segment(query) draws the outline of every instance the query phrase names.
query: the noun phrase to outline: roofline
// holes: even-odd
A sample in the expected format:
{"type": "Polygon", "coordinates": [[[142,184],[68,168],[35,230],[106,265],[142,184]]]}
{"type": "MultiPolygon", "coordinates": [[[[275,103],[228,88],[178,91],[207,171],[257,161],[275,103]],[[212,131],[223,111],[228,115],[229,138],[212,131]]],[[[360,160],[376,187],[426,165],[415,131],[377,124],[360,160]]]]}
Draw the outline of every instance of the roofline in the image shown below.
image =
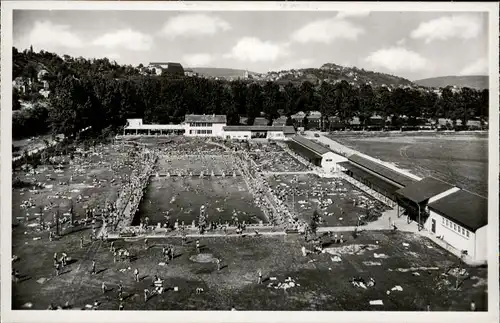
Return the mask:
{"type": "Polygon", "coordinates": [[[465,224],[458,220],[447,215],[431,206],[431,204],[429,204],[428,207],[436,213],[462,226],[475,233],[478,230],[488,225],[488,223],[487,223],[484,225],[475,229],[471,228],[470,226],[465,224]]]}

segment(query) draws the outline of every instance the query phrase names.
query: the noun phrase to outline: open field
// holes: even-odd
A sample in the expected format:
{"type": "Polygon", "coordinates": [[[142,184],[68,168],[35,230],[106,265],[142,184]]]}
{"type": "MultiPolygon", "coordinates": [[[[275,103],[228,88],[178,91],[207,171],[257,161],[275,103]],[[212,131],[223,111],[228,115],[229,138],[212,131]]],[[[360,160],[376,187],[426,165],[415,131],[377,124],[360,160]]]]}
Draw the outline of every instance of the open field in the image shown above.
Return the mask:
{"type": "Polygon", "coordinates": [[[400,134],[369,133],[359,134],[336,134],[329,135],[330,138],[358,151],[387,162],[392,162],[401,168],[406,169],[420,177],[432,176],[484,196],[487,196],[488,142],[487,134],[446,134],[424,133],[400,134]]]}
{"type": "Polygon", "coordinates": [[[153,225],[158,222],[165,223],[165,214],[169,211],[171,225],[178,219],[180,225],[183,221],[189,226],[194,219],[197,224],[201,206],[205,205],[208,217],[207,221],[217,221],[221,219],[222,223],[231,222],[234,213],[237,217],[239,222],[256,223],[260,220],[267,222],[266,218],[258,206],[254,204],[252,196],[241,177],[213,177],[200,178],[196,177],[173,177],[169,178],[152,178],[139,209],[139,213],[134,220],[133,224],[138,223],[140,218],[148,217],[153,225]]]}
{"type": "Polygon", "coordinates": [[[269,176],[269,182],[272,188],[277,195],[282,197],[282,201],[286,203],[290,208],[294,208],[306,223],[310,222],[314,210],[317,210],[324,221],[320,226],[356,226],[358,222],[358,217],[365,217],[367,213],[367,208],[371,210],[370,212],[378,213],[389,209],[381,203],[376,201],[346,181],[336,178],[321,178],[316,175],[308,174],[306,175],[289,175],[269,176]]]}
{"type": "Polygon", "coordinates": [[[487,306],[485,288],[486,268],[467,268],[470,278],[454,290],[456,279],[452,274],[443,275],[445,271],[456,263],[456,259],[427,239],[405,233],[365,232],[355,240],[346,234],[347,242],[342,245],[330,245],[325,237],[325,253],[302,256],[300,249],[304,244],[310,250],[311,245],[298,236],[272,237],[229,237],[200,239],[204,258],[217,257],[222,260],[221,270],[217,272],[215,263],[199,263],[189,259],[197,254],[191,240],[183,247],[178,239],[154,239],[145,250],[143,241],[130,242],[118,241],[114,245],[119,248],[127,248],[136,259],[129,263],[114,262],[107,242],[97,242],[80,249],[77,234],[64,237],[59,241],[31,241],[30,236],[22,236],[13,243],[14,252],[21,258],[13,264],[26,278],[13,286],[13,308],[20,309],[28,302],[32,303],[32,309],[46,309],[49,304],[62,305],[66,302],[76,310],[97,300],[101,310],[118,310],[117,284],[122,280],[125,310],[228,310],[233,307],[239,310],[423,310],[429,305],[433,311],[456,310],[468,310],[471,301],[475,302],[478,310],[485,310],[487,306]],[[52,253],[65,251],[74,261],[64,270],[62,275],[55,277],[52,265],[52,253]],[[154,274],[164,279],[165,292],[144,302],[143,289],[151,289],[154,274]],[[175,245],[175,259],[166,266],[161,266],[161,248],[167,244],[175,245]],[[366,282],[373,278],[375,285],[366,289],[353,286],[349,280],[358,276],[366,282]],[[295,281],[287,290],[273,287],[279,282],[284,283],[288,276],[295,281]],[[96,275],[89,274],[92,258],[96,261],[96,275]],[[261,269],[264,283],[257,285],[257,273],[261,269]],[[134,268],[138,268],[140,281],[135,283],[133,273],[134,268]],[[112,290],[103,294],[101,290],[102,281],[112,290]],[[368,304],[372,300],[381,300],[383,305],[375,306],[368,304]],[[200,295],[194,292],[198,287],[204,290],[200,295]],[[338,255],[341,261],[333,262],[334,255],[338,255]],[[398,285],[402,290],[390,291],[398,285]]]}

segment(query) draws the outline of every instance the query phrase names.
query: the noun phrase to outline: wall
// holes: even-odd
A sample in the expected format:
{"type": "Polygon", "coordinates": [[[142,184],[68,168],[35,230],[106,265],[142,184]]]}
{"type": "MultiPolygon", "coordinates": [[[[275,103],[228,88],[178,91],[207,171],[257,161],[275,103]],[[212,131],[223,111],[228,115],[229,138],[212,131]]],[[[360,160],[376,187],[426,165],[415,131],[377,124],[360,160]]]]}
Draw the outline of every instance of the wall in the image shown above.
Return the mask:
{"type": "Polygon", "coordinates": [[[482,261],[487,261],[488,257],[488,247],[489,245],[487,239],[487,230],[488,226],[486,225],[476,231],[475,237],[476,239],[475,243],[476,247],[475,256],[475,260],[482,261]]]}
{"type": "Polygon", "coordinates": [[[267,134],[267,139],[284,140],[285,137],[283,131],[268,131],[267,134]]]}
{"type": "Polygon", "coordinates": [[[430,210],[430,215],[424,224],[424,228],[430,233],[432,234],[432,219],[436,219],[436,231],[435,236],[443,236],[443,240],[455,248],[459,250],[467,250],[468,254],[471,258],[475,258],[475,244],[476,242],[475,233],[469,230],[469,237],[460,233],[449,227],[445,224],[447,219],[434,211],[430,210]],[[444,218],[445,223],[442,222],[444,218]]]}
{"type": "Polygon", "coordinates": [[[223,137],[224,135],[223,127],[227,126],[226,125],[225,123],[213,123],[211,127],[191,127],[189,123],[186,123],[186,130],[185,135],[189,137],[223,137]],[[198,130],[212,130],[212,134],[196,134],[195,131],[198,130]],[[190,134],[190,130],[194,130],[192,134],[190,134]]]}
{"type": "Polygon", "coordinates": [[[328,152],[322,155],[321,166],[325,171],[330,172],[334,172],[338,171],[338,168],[337,163],[347,161],[347,158],[344,157],[339,155],[332,152],[328,152]]]}
{"type": "Polygon", "coordinates": [[[230,139],[236,139],[247,140],[251,138],[251,131],[229,131],[224,133],[224,138],[227,138],[228,135],[230,139]]]}

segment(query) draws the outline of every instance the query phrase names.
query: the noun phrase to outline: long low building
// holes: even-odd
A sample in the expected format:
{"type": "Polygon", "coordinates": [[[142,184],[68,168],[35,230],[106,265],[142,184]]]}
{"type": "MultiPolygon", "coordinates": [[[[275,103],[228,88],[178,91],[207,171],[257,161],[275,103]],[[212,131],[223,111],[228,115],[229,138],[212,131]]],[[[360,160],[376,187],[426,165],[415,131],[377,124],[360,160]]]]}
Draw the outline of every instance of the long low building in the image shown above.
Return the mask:
{"type": "Polygon", "coordinates": [[[288,137],[295,134],[294,126],[252,126],[239,125],[235,126],[223,126],[224,136],[227,139],[256,139],[261,138],[277,140],[283,140],[288,137]]]}
{"type": "Polygon", "coordinates": [[[457,250],[462,251],[468,258],[477,263],[485,263],[487,259],[487,242],[488,203],[486,198],[480,196],[461,189],[455,186],[432,177],[417,180],[381,164],[355,154],[350,156],[347,161],[338,164],[342,173],[355,180],[367,188],[375,197],[385,199],[386,203],[397,208],[398,217],[404,215],[421,227],[457,250]]]}
{"type": "Polygon", "coordinates": [[[128,119],[126,125],[123,130],[123,135],[168,135],[170,134],[183,135],[190,137],[216,137],[230,139],[239,139],[244,140],[261,138],[277,140],[284,140],[296,134],[293,126],[248,126],[244,125],[232,126],[227,126],[227,119],[225,115],[185,115],[185,120],[180,124],[171,124],[167,125],[157,124],[144,124],[142,119],[128,119]]]}
{"type": "Polygon", "coordinates": [[[317,143],[303,137],[299,135],[294,135],[287,143],[291,149],[303,157],[314,165],[322,167],[328,173],[337,171],[337,166],[338,164],[346,161],[347,159],[344,157],[335,153],[329,149],[317,143]]]}
{"type": "Polygon", "coordinates": [[[347,161],[339,163],[338,165],[341,172],[352,178],[366,186],[370,189],[378,193],[383,201],[392,206],[396,206],[397,204],[396,191],[409,185],[415,182],[416,180],[381,164],[356,154],[349,156],[347,161]]]}

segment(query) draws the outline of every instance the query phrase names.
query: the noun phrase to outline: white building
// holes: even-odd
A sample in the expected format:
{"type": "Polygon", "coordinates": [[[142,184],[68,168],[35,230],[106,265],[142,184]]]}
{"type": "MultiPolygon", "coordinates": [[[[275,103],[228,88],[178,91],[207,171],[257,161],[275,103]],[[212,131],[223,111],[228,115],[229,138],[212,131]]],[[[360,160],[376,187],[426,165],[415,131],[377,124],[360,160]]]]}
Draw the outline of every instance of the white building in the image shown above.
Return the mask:
{"type": "Polygon", "coordinates": [[[456,187],[452,185],[433,178],[428,177],[407,186],[397,191],[398,204],[402,206],[416,218],[414,220],[423,224],[423,228],[457,250],[466,253],[469,260],[476,263],[484,263],[487,259],[487,248],[486,233],[488,212],[487,199],[456,187]]]}
{"type": "Polygon", "coordinates": [[[226,126],[227,120],[225,115],[214,115],[186,115],[184,123],[185,125],[185,135],[191,137],[224,137],[224,132],[223,128],[226,126]]]}
{"type": "Polygon", "coordinates": [[[487,199],[469,192],[463,190],[459,190],[455,192],[442,197],[429,203],[428,207],[430,215],[425,224],[426,229],[440,237],[449,244],[459,250],[466,251],[468,257],[478,263],[487,263],[487,258],[488,246],[487,239],[488,205],[487,199]]]}
{"type": "Polygon", "coordinates": [[[128,119],[123,131],[123,135],[156,135],[179,134],[184,134],[186,128],[184,124],[176,125],[171,124],[167,125],[151,124],[143,124],[143,119],[128,119]]]}
{"type": "Polygon", "coordinates": [[[295,132],[294,128],[290,126],[260,126],[256,125],[252,126],[242,125],[235,126],[227,126],[223,127],[224,134],[224,138],[229,139],[237,139],[241,140],[258,139],[284,140],[288,137],[296,133],[295,132]]]}
{"type": "Polygon", "coordinates": [[[335,153],[329,149],[317,143],[298,135],[292,137],[290,144],[291,148],[310,162],[317,166],[321,167],[328,173],[333,173],[337,172],[340,166],[337,164],[347,161],[347,158],[335,153]]]}

